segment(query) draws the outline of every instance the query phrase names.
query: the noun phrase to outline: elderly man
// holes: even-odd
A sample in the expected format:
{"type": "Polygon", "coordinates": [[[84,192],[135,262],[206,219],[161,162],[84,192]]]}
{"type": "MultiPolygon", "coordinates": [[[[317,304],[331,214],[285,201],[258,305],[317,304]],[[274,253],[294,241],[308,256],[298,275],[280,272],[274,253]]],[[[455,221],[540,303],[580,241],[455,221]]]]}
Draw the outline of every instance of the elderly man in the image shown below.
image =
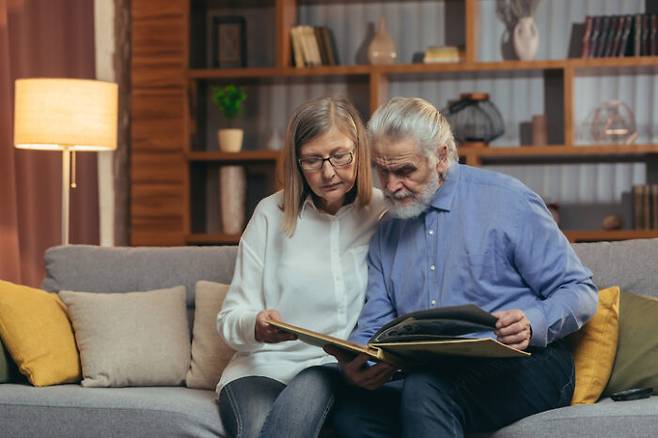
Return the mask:
{"type": "Polygon", "coordinates": [[[392,203],[391,218],[382,221],[370,244],[368,284],[366,302],[351,339],[362,344],[385,323],[401,314],[429,308],[473,303],[497,316],[495,336],[501,342],[532,353],[530,357],[510,359],[476,359],[454,358],[438,361],[429,368],[398,373],[388,363],[371,364],[363,354],[351,360],[334,350],[348,384],[338,397],[334,421],[339,436],[447,437],[494,430],[528,415],[569,404],[574,386],[574,361],[562,338],[580,328],[596,312],[597,291],[591,280],[591,272],[584,267],[548,212],[541,198],[514,178],[459,164],[453,137],[448,123],[430,103],[418,98],[395,98],[377,110],[369,123],[373,160],[386,194],[392,203]]]}

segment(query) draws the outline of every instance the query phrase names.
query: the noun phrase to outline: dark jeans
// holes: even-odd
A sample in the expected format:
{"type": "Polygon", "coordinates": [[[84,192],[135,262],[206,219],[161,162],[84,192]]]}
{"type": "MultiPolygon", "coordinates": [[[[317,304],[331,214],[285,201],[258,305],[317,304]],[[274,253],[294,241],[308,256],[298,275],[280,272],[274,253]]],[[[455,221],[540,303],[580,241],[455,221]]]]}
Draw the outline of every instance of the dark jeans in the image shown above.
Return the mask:
{"type": "Polygon", "coordinates": [[[488,432],[498,429],[524,417],[547,410],[569,405],[575,384],[573,360],[571,353],[562,341],[543,349],[528,350],[534,354],[526,358],[504,359],[452,359],[443,361],[431,369],[422,369],[409,372],[401,379],[390,382],[374,391],[369,391],[353,386],[343,385],[337,397],[334,415],[334,426],[341,437],[462,437],[465,433],[488,432]]]}
{"type": "Polygon", "coordinates": [[[287,385],[270,378],[259,376],[244,377],[231,382],[222,388],[219,398],[219,412],[228,436],[236,438],[277,437],[293,437],[308,438],[317,437],[334,402],[334,388],[339,375],[336,366],[329,365],[308,368],[302,371],[287,385]]]}

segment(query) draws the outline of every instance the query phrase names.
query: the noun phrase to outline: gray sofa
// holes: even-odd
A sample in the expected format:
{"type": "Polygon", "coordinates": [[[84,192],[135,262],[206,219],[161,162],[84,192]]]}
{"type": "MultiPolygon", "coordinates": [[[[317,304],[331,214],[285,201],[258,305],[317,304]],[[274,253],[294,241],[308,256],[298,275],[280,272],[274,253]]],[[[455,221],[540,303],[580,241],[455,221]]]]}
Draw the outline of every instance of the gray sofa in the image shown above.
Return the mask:
{"type": "MultiPolygon", "coordinates": [[[[223,435],[223,428],[217,412],[213,391],[194,390],[182,387],[84,388],[78,385],[62,385],[36,389],[24,383],[0,383],[0,436],[96,437],[121,436],[159,437],[172,436],[214,437],[223,435]]],[[[201,279],[226,283],[231,280],[236,254],[236,247],[122,248],[105,248],[89,246],[69,246],[50,248],[45,255],[47,275],[43,283],[44,288],[53,292],[62,289],[118,293],[126,291],[158,289],[182,284],[187,287],[189,314],[192,318],[194,282],[201,279]]],[[[654,436],[658,418],[658,396],[638,401],[616,402],[606,398],[593,405],[580,405],[550,411],[529,417],[486,436],[497,437],[574,436],[583,437],[617,436],[634,437],[654,436]]],[[[592,269],[596,284],[601,287],[619,284],[623,290],[658,296],[658,239],[607,243],[576,244],[575,248],[584,263],[592,269]]]]}

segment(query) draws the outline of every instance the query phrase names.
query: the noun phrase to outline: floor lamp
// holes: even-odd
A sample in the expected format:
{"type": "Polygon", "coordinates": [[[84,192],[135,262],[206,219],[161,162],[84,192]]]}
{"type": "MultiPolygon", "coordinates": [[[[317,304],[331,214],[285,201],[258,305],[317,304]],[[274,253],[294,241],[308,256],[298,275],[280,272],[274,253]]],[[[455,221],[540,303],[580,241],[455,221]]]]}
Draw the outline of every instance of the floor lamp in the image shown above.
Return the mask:
{"type": "Polygon", "coordinates": [[[70,182],[72,156],[75,170],[75,153],[79,151],[104,151],[117,149],[118,86],[114,83],[93,80],[37,78],[16,80],[15,88],[14,137],[15,148],[55,151],[62,151],[62,205],[61,218],[62,244],[69,244],[69,187],[76,187],[70,182]]]}

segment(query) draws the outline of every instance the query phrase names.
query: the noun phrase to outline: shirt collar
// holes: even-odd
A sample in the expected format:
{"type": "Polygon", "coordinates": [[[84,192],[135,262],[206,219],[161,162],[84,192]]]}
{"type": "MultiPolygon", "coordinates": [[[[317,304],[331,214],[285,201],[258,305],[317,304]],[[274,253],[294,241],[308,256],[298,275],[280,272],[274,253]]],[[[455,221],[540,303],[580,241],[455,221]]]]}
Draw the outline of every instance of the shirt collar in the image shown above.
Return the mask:
{"type": "MultiPolygon", "coordinates": [[[[299,215],[301,217],[306,209],[309,208],[317,214],[326,214],[332,216],[317,208],[313,200],[312,194],[311,196],[309,193],[303,202],[300,210],[299,215]]],[[[350,203],[342,206],[337,212],[334,217],[342,216],[346,210],[348,210],[352,208],[355,202],[354,200],[350,203]]]]}
{"type": "Polygon", "coordinates": [[[457,191],[461,173],[461,164],[455,162],[448,170],[444,181],[435,194],[430,203],[431,206],[439,210],[450,211],[457,191]]]}

